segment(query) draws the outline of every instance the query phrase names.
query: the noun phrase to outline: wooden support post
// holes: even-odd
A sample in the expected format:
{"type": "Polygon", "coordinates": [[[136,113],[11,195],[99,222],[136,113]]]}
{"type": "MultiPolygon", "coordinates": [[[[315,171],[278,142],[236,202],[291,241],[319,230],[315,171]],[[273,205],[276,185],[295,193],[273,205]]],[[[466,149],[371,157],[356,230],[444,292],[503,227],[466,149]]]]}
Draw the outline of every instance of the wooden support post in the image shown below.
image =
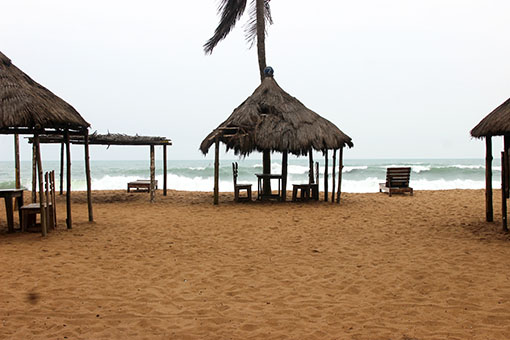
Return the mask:
{"type": "Polygon", "coordinates": [[[89,222],[93,222],[93,210],[92,203],[91,180],[90,160],[89,147],[89,136],[88,129],[85,133],[84,140],[85,163],[85,167],[87,187],[87,196],[88,212],[89,222]]]}
{"type": "Polygon", "coordinates": [[[309,151],[309,184],[314,184],[314,170],[313,163],[314,165],[313,158],[313,151],[311,148],[309,151]]]}
{"type": "Polygon", "coordinates": [[[64,147],[65,143],[61,143],[61,147],[60,164],[60,195],[63,195],[63,185],[64,167],[64,147]]]}
{"type": "MultiPolygon", "coordinates": [[[[19,142],[19,135],[15,133],[14,137],[15,157],[15,185],[16,189],[20,189],[21,188],[20,169],[20,163],[19,142]]],[[[20,208],[18,205],[18,200],[15,200],[15,209],[19,209],[20,208]]]]}
{"type": "Polygon", "coordinates": [[[335,149],[334,148],[333,156],[332,175],[332,189],[331,202],[334,203],[335,201],[335,188],[336,180],[335,176],[336,174],[336,154],[337,150],[335,149]]]}
{"type": "Polygon", "coordinates": [[[214,172],[214,204],[217,205],[219,204],[219,139],[220,138],[216,137],[215,142],[215,151],[214,172]]]}
{"type": "Polygon", "coordinates": [[[34,137],[34,141],[32,147],[32,190],[31,194],[32,198],[32,203],[38,202],[37,201],[37,177],[38,179],[37,170],[37,147],[35,143],[35,134],[34,137]]]}
{"type": "Polygon", "coordinates": [[[19,142],[19,135],[15,133],[14,137],[15,155],[15,183],[16,189],[22,188],[21,187],[20,170],[20,161],[19,142]]]}
{"type": "Polygon", "coordinates": [[[501,154],[501,186],[502,208],[502,223],[503,231],[508,231],[507,220],[507,185],[508,185],[506,181],[507,179],[507,172],[509,171],[508,166],[508,159],[506,156],[507,154],[504,150],[501,154]]]}
{"type": "Polygon", "coordinates": [[[155,149],[154,145],[150,145],[150,202],[153,203],[155,198],[155,149]]]}
{"type": "Polygon", "coordinates": [[[286,200],[287,183],[288,171],[288,151],[284,151],[282,154],[282,201],[285,202],[286,200]]]}
{"type": "Polygon", "coordinates": [[[325,161],[324,180],[324,199],[326,203],[328,200],[328,150],[326,149],[324,153],[325,153],[325,161]]]}
{"type": "Polygon", "coordinates": [[[492,152],[492,136],[486,136],[486,160],[485,169],[486,189],[485,193],[486,199],[486,222],[493,222],[493,201],[492,178],[492,159],[493,161],[492,152]]]}
{"type": "MultiPolygon", "coordinates": [[[[264,150],[263,153],[263,173],[266,174],[270,174],[271,172],[271,155],[270,150],[264,150]]],[[[272,191],[271,190],[271,180],[268,178],[264,178],[262,182],[263,182],[263,191],[264,195],[270,195],[272,191]]]]}
{"type": "Polygon", "coordinates": [[[343,148],[342,146],[339,150],[339,161],[338,178],[338,182],[337,199],[337,203],[340,203],[341,197],[341,188],[343,164],[343,148]]]}
{"type": "Polygon", "coordinates": [[[43,187],[43,173],[41,155],[40,150],[39,135],[34,133],[33,145],[35,149],[37,168],[39,187],[39,195],[41,223],[41,232],[43,237],[47,235],[47,222],[45,210],[44,206],[45,204],[44,192],[43,187]]]}
{"type": "Polygon", "coordinates": [[[70,137],[69,132],[67,129],[65,132],[66,155],[66,162],[67,166],[66,173],[66,200],[67,220],[66,218],[67,229],[72,229],[71,196],[71,158],[70,141],[70,137]]]}
{"type": "Polygon", "coordinates": [[[167,145],[163,145],[163,195],[166,196],[167,196],[167,145]]]}

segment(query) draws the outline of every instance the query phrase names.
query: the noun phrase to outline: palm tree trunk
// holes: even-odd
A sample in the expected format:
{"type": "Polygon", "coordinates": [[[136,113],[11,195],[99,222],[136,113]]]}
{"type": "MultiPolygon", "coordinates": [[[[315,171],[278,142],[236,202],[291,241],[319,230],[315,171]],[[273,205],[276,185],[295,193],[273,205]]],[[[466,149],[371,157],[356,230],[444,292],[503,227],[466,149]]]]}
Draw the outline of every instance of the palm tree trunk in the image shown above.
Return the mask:
{"type": "MultiPolygon", "coordinates": [[[[264,80],[264,69],[266,68],[265,45],[265,0],[256,0],[257,24],[257,45],[258,59],[261,82],[264,80]]],[[[263,174],[271,174],[271,159],[270,150],[263,150],[263,174]]],[[[263,192],[266,196],[271,193],[271,183],[269,179],[264,179],[263,184],[263,192]]]]}
{"type": "Polygon", "coordinates": [[[264,70],[266,67],[265,44],[265,0],[256,0],[257,32],[257,46],[259,69],[260,73],[261,81],[262,82],[264,78],[264,70]]]}

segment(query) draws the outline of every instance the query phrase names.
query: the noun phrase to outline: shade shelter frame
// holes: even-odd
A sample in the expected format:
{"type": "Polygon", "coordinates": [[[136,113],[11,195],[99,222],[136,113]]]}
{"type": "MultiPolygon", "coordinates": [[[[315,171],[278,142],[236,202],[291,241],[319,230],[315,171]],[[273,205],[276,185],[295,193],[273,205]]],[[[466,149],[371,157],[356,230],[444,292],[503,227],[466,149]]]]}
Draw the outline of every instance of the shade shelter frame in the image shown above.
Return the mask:
{"type": "MultiPolygon", "coordinates": [[[[154,136],[143,136],[137,135],[133,136],[124,134],[116,133],[99,134],[95,133],[88,135],[88,139],[83,136],[77,135],[70,138],[70,143],[80,145],[101,145],[109,147],[113,145],[118,146],[149,146],[150,158],[150,202],[155,202],[155,147],[160,145],[163,149],[163,195],[167,197],[167,147],[173,145],[172,141],[166,137],[154,136]]],[[[62,144],[62,151],[65,140],[65,136],[56,134],[57,135],[46,135],[40,136],[40,143],[49,144],[62,144]]],[[[63,152],[61,152],[61,175],[63,171],[63,152]]],[[[90,170],[87,173],[87,183],[91,182],[90,175],[90,170]]],[[[88,198],[90,195],[91,187],[87,184],[87,188],[88,198]]],[[[62,174],[60,177],[60,191],[62,194],[62,174]]],[[[89,202],[89,212],[92,209],[90,200],[89,202]]]]}
{"type": "MultiPolygon", "coordinates": [[[[336,150],[339,150],[339,164],[337,202],[341,199],[341,181],[343,162],[343,147],[353,147],[352,139],[345,134],[332,123],[306,107],[298,100],[290,95],[281,88],[271,75],[266,75],[262,82],[248,98],[232,112],[230,116],[207,136],[200,145],[200,149],[205,156],[212,145],[215,145],[214,204],[218,204],[219,196],[219,142],[225,144],[228,152],[231,148],[237,156],[246,156],[253,152],[258,151],[265,155],[271,152],[282,152],[282,190],[285,200],[286,193],[288,158],[289,153],[299,156],[309,156],[310,172],[309,184],[314,182],[313,169],[313,149],[323,153],[328,164],[328,150],[332,150],[336,162],[336,150]]],[[[325,182],[325,200],[329,197],[328,188],[328,167],[326,167],[324,176],[325,182]]]]}

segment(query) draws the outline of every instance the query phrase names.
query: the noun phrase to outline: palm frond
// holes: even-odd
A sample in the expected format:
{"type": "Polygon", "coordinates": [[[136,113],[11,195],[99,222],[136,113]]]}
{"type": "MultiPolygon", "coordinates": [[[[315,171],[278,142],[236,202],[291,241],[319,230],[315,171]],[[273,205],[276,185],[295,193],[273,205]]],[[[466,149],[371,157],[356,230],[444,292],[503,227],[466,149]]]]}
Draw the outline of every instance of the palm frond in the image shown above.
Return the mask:
{"type": "Polygon", "coordinates": [[[225,38],[231,31],[234,27],[236,23],[244,13],[246,6],[247,0],[221,0],[218,8],[218,12],[221,16],[221,18],[217,28],[216,29],[213,36],[204,44],[204,50],[206,54],[210,54],[219,42],[225,38]]]}
{"type": "MultiPolygon", "coordinates": [[[[249,19],[245,26],[245,37],[251,48],[255,44],[257,36],[257,17],[256,4],[256,0],[252,0],[249,11],[249,19]]],[[[267,29],[268,25],[272,25],[273,23],[269,2],[271,0],[264,0],[264,16],[266,25],[265,26],[265,33],[267,36],[267,29]]]]}

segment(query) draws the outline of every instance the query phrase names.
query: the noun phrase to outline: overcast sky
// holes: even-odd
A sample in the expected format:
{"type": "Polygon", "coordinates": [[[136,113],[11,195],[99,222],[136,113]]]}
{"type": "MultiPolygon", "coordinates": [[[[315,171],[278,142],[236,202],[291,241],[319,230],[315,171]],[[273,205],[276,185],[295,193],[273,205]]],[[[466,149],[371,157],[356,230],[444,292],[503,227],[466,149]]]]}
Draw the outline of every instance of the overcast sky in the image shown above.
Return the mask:
{"type": "MultiPolygon", "coordinates": [[[[469,132],[481,119],[510,96],[510,1],[506,0],[313,0],[271,0],[273,22],[266,41],[267,61],[275,70],[275,78],[282,88],[313,110],[334,123],[354,140],[354,148],[346,152],[346,158],[480,158],[484,156],[484,142],[471,139],[469,132]]],[[[244,18],[233,32],[207,57],[201,48],[217,26],[217,1],[119,0],[17,0],[2,2],[2,18],[0,22],[0,49],[20,69],[75,107],[92,126],[91,131],[166,136],[175,143],[169,150],[169,159],[203,159],[198,149],[201,140],[252,93],[259,83],[256,49],[248,49],[243,32],[244,18]]],[[[92,159],[148,159],[148,149],[139,147],[96,147],[92,148],[92,159]]],[[[0,160],[13,160],[12,136],[0,136],[0,160]]],[[[43,150],[45,159],[58,159],[58,148],[45,146],[43,150]]],[[[29,149],[23,140],[22,159],[30,159],[29,149]]],[[[497,140],[494,149],[499,152],[500,144],[497,140]]]]}

